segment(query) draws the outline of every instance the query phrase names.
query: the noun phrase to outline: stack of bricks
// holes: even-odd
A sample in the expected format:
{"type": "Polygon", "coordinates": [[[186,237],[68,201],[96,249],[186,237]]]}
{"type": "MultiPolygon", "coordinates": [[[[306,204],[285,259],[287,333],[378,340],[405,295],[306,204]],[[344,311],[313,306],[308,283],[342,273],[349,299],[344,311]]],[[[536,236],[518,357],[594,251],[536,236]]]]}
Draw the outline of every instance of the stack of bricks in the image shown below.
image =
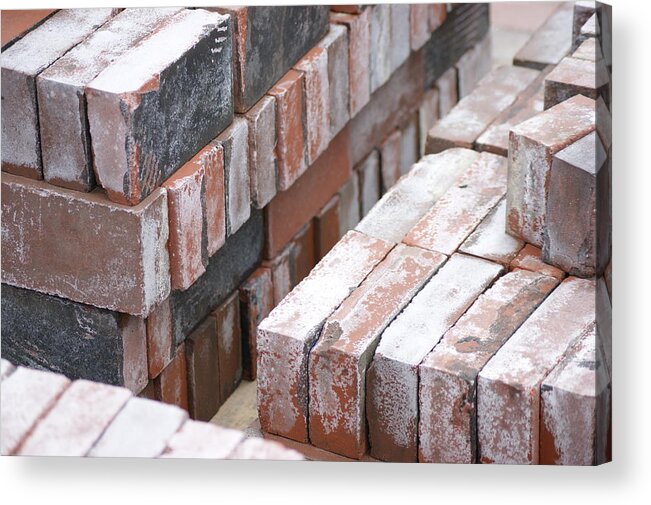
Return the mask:
{"type": "MultiPolygon", "coordinates": [[[[347,233],[296,288],[260,323],[258,337],[258,403],[260,428],[271,437],[290,439],[297,447],[312,446],[346,458],[409,462],[595,465],[611,460],[611,359],[610,212],[610,84],[593,79],[599,72],[600,37],[578,41],[572,54],[572,10],[563,5],[541,29],[549,35],[559,26],[568,49],[542,68],[519,65],[497,68],[428,132],[426,155],[382,197],[352,231],[347,233]],[[565,69],[571,59],[592,61],[585,71],[565,69]],[[593,82],[587,97],[586,82],[593,82]]],[[[598,20],[610,16],[599,4],[591,4],[598,20]]]]}
{"type": "Polygon", "coordinates": [[[73,381],[59,374],[22,367],[17,367],[2,358],[1,371],[2,398],[1,455],[116,457],[241,459],[304,460],[298,452],[286,448],[276,442],[247,437],[245,433],[198,421],[189,420],[187,412],[178,407],[136,397],[128,389],[80,379],[73,381]]]}
{"type": "Polygon", "coordinates": [[[194,419],[209,420],[242,380],[256,378],[257,325],[369,211],[423,153],[427,131],[487,70],[490,48],[487,4],[417,4],[409,5],[276,7],[229,7],[208,9],[65,9],[35,18],[31,27],[20,28],[2,50],[2,355],[17,364],[128,388],[133,394],[181,406],[194,419]]]}

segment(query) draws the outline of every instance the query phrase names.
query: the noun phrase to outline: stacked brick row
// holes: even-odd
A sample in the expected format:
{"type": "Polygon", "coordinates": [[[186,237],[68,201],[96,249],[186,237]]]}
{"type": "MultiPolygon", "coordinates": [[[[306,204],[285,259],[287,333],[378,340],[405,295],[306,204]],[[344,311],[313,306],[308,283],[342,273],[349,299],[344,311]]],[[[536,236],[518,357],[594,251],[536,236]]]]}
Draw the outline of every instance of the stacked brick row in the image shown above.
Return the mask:
{"type": "Polygon", "coordinates": [[[22,367],[17,367],[2,358],[1,382],[2,396],[1,455],[117,457],[243,459],[303,460],[300,454],[276,442],[246,437],[244,433],[189,419],[187,412],[177,407],[136,397],[128,389],[84,380],[73,381],[59,374],[22,367]]]}
{"type": "Polygon", "coordinates": [[[136,394],[181,406],[195,419],[209,420],[243,378],[255,378],[257,325],[422,154],[427,129],[457,101],[457,77],[469,86],[480,77],[489,45],[486,5],[353,6],[330,12],[327,7],[266,7],[197,9],[60,10],[3,51],[2,205],[3,249],[2,335],[3,355],[16,363],[130,388],[136,394]],[[442,62],[431,55],[457,53],[457,60],[442,62]]]}
{"type": "Polygon", "coordinates": [[[560,56],[555,67],[542,70],[519,65],[497,68],[428,132],[427,149],[431,152],[412,167],[259,326],[258,406],[261,430],[350,458],[411,462],[593,465],[610,461],[611,350],[610,253],[610,112],[603,86],[593,79],[593,96],[581,95],[589,75],[565,79],[564,64],[601,45],[600,39],[584,40],[570,56],[560,56]]]}

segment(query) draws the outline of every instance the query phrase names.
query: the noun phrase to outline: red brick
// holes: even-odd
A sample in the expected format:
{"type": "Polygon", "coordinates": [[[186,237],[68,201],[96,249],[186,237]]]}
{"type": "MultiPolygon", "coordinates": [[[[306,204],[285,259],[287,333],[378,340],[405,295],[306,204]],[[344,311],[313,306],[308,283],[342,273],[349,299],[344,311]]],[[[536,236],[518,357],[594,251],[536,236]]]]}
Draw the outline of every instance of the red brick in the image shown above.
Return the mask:
{"type": "Polygon", "coordinates": [[[213,141],[199,153],[205,170],[204,181],[204,187],[203,210],[206,233],[207,253],[209,257],[215,254],[225,243],[226,233],[224,170],[224,149],[219,143],[213,141]]]}
{"type": "Polygon", "coordinates": [[[391,6],[388,4],[378,4],[370,6],[367,10],[370,12],[370,58],[369,62],[370,80],[370,91],[372,93],[386,82],[392,73],[392,49],[399,45],[391,40],[391,27],[392,23],[391,12],[391,6]]]}
{"type": "Polygon", "coordinates": [[[180,407],[187,411],[189,411],[186,355],[185,348],[185,344],[181,343],[176,349],[174,356],[169,364],[154,380],[157,400],[180,407]]]}
{"type": "Polygon", "coordinates": [[[420,291],[383,333],[367,375],[366,406],[372,457],[395,461],[417,461],[418,411],[418,366],[446,332],[503,270],[500,266],[480,259],[455,254],[420,291]]]}
{"type": "Polygon", "coordinates": [[[349,52],[349,36],[346,27],[342,25],[330,24],[329,33],[319,42],[319,46],[327,50],[329,93],[329,107],[330,139],[337,135],[350,119],[349,52]]]}
{"type": "Polygon", "coordinates": [[[225,459],[243,439],[244,434],[238,431],[224,428],[211,424],[191,420],[184,423],[180,430],[171,437],[161,457],[166,458],[220,459],[225,459]]]}
{"type": "Polygon", "coordinates": [[[273,286],[271,272],[268,268],[258,268],[239,289],[240,307],[242,329],[243,378],[247,380],[255,380],[257,373],[257,334],[258,326],[262,320],[268,316],[274,306],[273,299],[273,286]]]}
{"type": "Polygon", "coordinates": [[[117,414],[132,395],[127,389],[81,380],[77,380],[66,389],[56,404],[38,424],[17,451],[18,455],[39,456],[85,456],[90,450],[117,414]]]}
{"type": "Polygon", "coordinates": [[[336,194],[321,210],[314,219],[315,233],[316,255],[316,261],[321,260],[335,245],[339,241],[340,235],[339,210],[339,198],[336,194]]]}
{"type": "Polygon", "coordinates": [[[431,129],[437,120],[441,117],[440,110],[441,92],[436,88],[431,88],[425,92],[422,103],[418,111],[419,150],[419,153],[424,154],[427,136],[427,132],[431,129]]]}
{"type": "Polygon", "coordinates": [[[273,301],[275,307],[291,290],[295,284],[295,270],[294,266],[295,252],[295,244],[292,242],[279,253],[274,259],[263,262],[263,266],[270,269],[272,277],[273,287],[273,301]]]}
{"type": "Polygon", "coordinates": [[[547,109],[572,97],[579,94],[595,100],[601,95],[606,103],[610,103],[610,76],[603,60],[591,61],[570,57],[566,57],[549,73],[545,80],[545,94],[544,107],[547,109]]]}
{"type": "Polygon", "coordinates": [[[168,252],[166,246],[168,235],[166,191],[158,189],[138,206],[129,207],[111,202],[101,192],[83,193],[54,187],[45,183],[7,174],[2,174],[2,229],[3,241],[2,268],[3,282],[13,285],[124,313],[145,316],[170,293],[168,252]]]}
{"type": "Polygon", "coordinates": [[[331,11],[336,12],[346,13],[353,14],[358,14],[362,12],[367,6],[361,5],[341,5],[337,4],[335,5],[329,5],[331,11]]]}
{"type": "Polygon", "coordinates": [[[443,3],[438,3],[434,4],[429,4],[429,28],[431,32],[432,32],[442,25],[445,20],[447,16],[447,5],[443,3]]]}
{"type": "Polygon", "coordinates": [[[446,116],[458,102],[457,83],[457,75],[455,67],[450,67],[436,82],[436,89],[438,89],[440,95],[439,110],[439,117],[442,118],[446,116]]]}
{"type": "Polygon", "coordinates": [[[193,420],[208,421],[214,416],[221,405],[220,392],[220,374],[217,335],[217,322],[213,316],[209,316],[185,339],[185,351],[187,363],[188,384],[188,395],[189,411],[193,420]]]}
{"type": "Polygon", "coordinates": [[[401,173],[400,166],[401,136],[400,130],[394,130],[383,142],[379,147],[380,152],[381,166],[382,193],[384,193],[395,184],[400,177],[401,173]]]}
{"type": "Polygon", "coordinates": [[[546,264],[542,259],[542,253],[540,249],[530,244],[526,244],[525,246],[511,262],[510,267],[512,269],[522,269],[541,273],[555,278],[562,281],[566,274],[561,270],[551,265],[546,264]]]}
{"type": "Polygon", "coordinates": [[[583,42],[574,52],[571,57],[575,58],[595,62],[603,60],[603,54],[599,42],[596,38],[590,37],[583,42]]]}
{"type": "Polygon", "coordinates": [[[1,45],[4,46],[9,43],[15,41],[23,36],[28,32],[38,26],[53,14],[57,10],[49,9],[35,9],[31,10],[7,10],[2,14],[1,21],[2,24],[1,29],[1,45]]]}
{"type": "Polygon", "coordinates": [[[256,438],[250,438],[241,442],[230,455],[228,459],[257,460],[296,460],[296,461],[306,459],[298,452],[287,448],[278,442],[256,438]]]}
{"type": "Polygon", "coordinates": [[[305,156],[305,139],[303,125],[303,84],[304,78],[303,74],[294,70],[289,70],[283,77],[268,93],[276,99],[276,126],[277,142],[276,151],[278,162],[278,190],[283,191],[289,188],[306,169],[305,156]]]}
{"type": "Polygon", "coordinates": [[[230,396],[242,380],[242,354],[240,312],[238,291],[236,291],[219,307],[213,313],[217,323],[217,340],[219,367],[219,383],[220,397],[222,403],[230,396]]]}
{"type": "Polygon", "coordinates": [[[391,73],[399,67],[407,60],[411,52],[410,35],[411,37],[410,12],[410,5],[406,4],[390,4],[391,15],[390,26],[391,31],[390,35],[391,73]]]}
{"type": "Polygon", "coordinates": [[[172,359],[173,340],[171,306],[169,297],[152,310],[146,321],[147,348],[148,370],[150,379],[157,377],[172,359]]]}
{"type": "Polygon", "coordinates": [[[144,389],[138,393],[137,397],[152,400],[156,400],[156,393],[155,388],[154,381],[150,379],[144,389]]]}
{"type": "Polygon", "coordinates": [[[205,272],[205,268],[202,248],[203,210],[202,201],[205,197],[203,193],[205,174],[204,166],[199,155],[175,172],[163,185],[167,192],[167,197],[169,221],[169,245],[171,284],[172,289],[185,291],[205,272]]]}
{"type": "Polygon", "coordinates": [[[540,386],[547,375],[594,321],[595,317],[595,282],[571,277],[561,283],[503,346],[480,372],[477,384],[478,442],[480,450],[480,461],[484,463],[513,464],[539,464],[539,442],[540,386]]]}
{"type": "Polygon", "coordinates": [[[294,284],[298,283],[306,277],[318,261],[317,256],[315,230],[314,220],[310,220],[297,234],[292,241],[292,253],[293,255],[292,262],[294,269],[294,284]]]}
{"type": "Polygon", "coordinates": [[[373,150],[359,165],[356,170],[359,175],[360,185],[360,195],[361,215],[364,216],[371,210],[380,197],[380,162],[378,150],[373,150]]]}
{"type": "Polygon", "coordinates": [[[555,279],[541,274],[523,271],[509,273],[500,279],[476,301],[451,329],[447,331],[437,346],[426,357],[419,366],[419,461],[445,463],[475,463],[477,459],[476,427],[476,382],[479,371],[555,287],[559,282],[555,279]]]}
{"type": "Polygon", "coordinates": [[[340,236],[342,236],[347,232],[355,227],[359,223],[360,219],[359,181],[357,173],[353,172],[350,178],[340,189],[338,193],[339,199],[339,207],[338,211],[340,224],[340,236]]]}
{"type": "Polygon", "coordinates": [[[26,368],[18,367],[12,374],[2,381],[1,410],[1,454],[5,456],[14,454],[36,424],[47,414],[70,383],[69,379],[61,375],[26,368]]]}
{"type": "Polygon", "coordinates": [[[429,12],[430,6],[425,4],[410,4],[411,12],[410,11],[411,32],[411,49],[415,51],[421,48],[429,40],[431,32],[430,27],[430,16],[429,12]]]}
{"type": "Polygon", "coordinates": [[[445,260],[443,255],[398,244],[365,280],[326,321],[318,341],[311,352],[309,362],[309,430],[310,442],[318,447],[349,457],[359,459],[367,452],[365,404],[365,377],[373,352],[383,330],[411,299],[445,260]]]}
{"type": "Polygon", "coordinates": [[[310,168],[289,190],[278,193],[265,209],[265,258],[273,258],[286,246],[307,221],[316,215],[319,211],[351,176],[352,165],[350,159],[350,138],[348,128],[345,128],[331,143],[328,148],[310,168]]]}
{"type": "Polygon", "coordinates": [[[329,120],[330,100],[328,69],[328,53],[323,47],[315,46],[293,67],[303,73],[303,78],[305,106],[305,125],[307,145],[307,162],[310,166],[327,147],[330,141],[330,124],[329,120]]]}
{"type": "Polygon", "coordinates": [[[308,353],[315,341],[324,322],[344,300],[354,288],[358,286],[378,262],[382,260],[391,247],[389,243],[352,231],[345,236],[315,268],[271,313],[260,325],[258,331],[258,411],[261,426],[265,431],[303,442],[308,440],[307,416],[308,402],[307,389],[308,353]]]}
{"type": "Polygon", "coordinates": [[[276,174],[276,133],[275,126],[276,118],[275,99],[269,96],[265,96],[248,111],[245,116],[248,122],[249,140],[249,175],[251,187],[251,201],[254,207],[263,208],[276,194],[277,189],[276,174]]]}

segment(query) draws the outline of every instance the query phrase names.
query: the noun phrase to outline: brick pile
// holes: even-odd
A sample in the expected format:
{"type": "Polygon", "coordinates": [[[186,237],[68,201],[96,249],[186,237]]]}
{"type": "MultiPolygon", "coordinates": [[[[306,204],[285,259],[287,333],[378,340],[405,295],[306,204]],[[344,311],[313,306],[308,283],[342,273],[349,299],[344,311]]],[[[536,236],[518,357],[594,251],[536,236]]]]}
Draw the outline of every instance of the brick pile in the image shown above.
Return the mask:
{"type": "MultiPolygon", "coordinates": [[[[429,130],[425,144],[428,152],[377,201],[363,218],[271,312],[258,328],[258,403],[260,428],[271,438],[291,440],[295,447],[314,447],[349,459],[410,462],[597,465],[611,460],[611,210],[610,69],[600,49],[605,46],[604,37],[588,37],[589,27],[571,32],[587,3],[560,6],[516,58],[515,65],[495,69],[429,130]],[[544,39],[562,42],[560,47],[543,44],[544,39]]],[[[593,3],[589,17],[609,21],[609,9],[593,3]]]]}
{"type": "Polygon", "coordinates": [[[2,392],[1,455],[116,457],[242,459],[304,460],[300,454],[276,442],[247,437],[245,433],[198,421],[189,420],[187,412],[178,407],[136,397],[128,389],[80,379],[73,381],[59,374],[17,366],[2,358],[1,382],[2,392]]]}
{"type": "MultiPolygon", "coordinates": [[[[258,359],[257,325],[310,273],[347,232],[359,224],[378,201],[394,198],[396,183],[423,154],[427,130],[481,79],[489,67],[488,5],[411,5],[272,7],[228,7],[207,9],[66,9],[34,18],[31,28],[19,28],[2,50],[2,355],[16,364],[127,388],[135,395],[177,405],[198,420],[209,420],[242,380],[255,378],[258,359]]],[[[425,264],[440,253],[419,253],[413,246],[405,246],[415,257],[384,262],[387,273],[424,263],[407,283],[415,291],[432,272],[425,264]]],[[[314,293],[334,308],[359,284],[357,258],[350,257],[350,279],[342,276],[335,293],[314,293]]],[[[425,168],[420,176],[406,176],[400,190],[420,195],[423,213],[436,196],[418,182],[434,176],[425,168]]],[[[385,256],[387,241],[380,237],[371,239],[378,252],[369,254],[366,273],[385,256]]],[[[404,294],[395,297],[393,308],[398,312],[407,301],[404,294]]],[[[361,232],[350,232],[349,241],[361,240],[361,232]]],[[[282,387],[280,374],[272,387],[282,387]]]]}

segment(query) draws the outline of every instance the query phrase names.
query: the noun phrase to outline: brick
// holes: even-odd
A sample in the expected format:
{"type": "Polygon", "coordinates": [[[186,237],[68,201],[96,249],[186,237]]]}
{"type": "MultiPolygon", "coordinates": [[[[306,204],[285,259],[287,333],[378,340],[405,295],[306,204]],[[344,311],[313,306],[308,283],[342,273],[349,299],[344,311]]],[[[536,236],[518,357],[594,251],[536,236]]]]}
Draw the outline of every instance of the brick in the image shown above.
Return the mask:
{"type": "Polygon", "coordinates": [[[580,35],[578,39],[579,43],[589,37],[595,38],[600,35],[600,25],[595,12],[583,25],[580,30],[580,35]]]}
{"type": "Polygon", "coordinates": [[[10,375],[15,371],[16,367],[6,359],[2,358],[1,363],[0,380],[4,381],[4,379],[8,377],[10,375]]]}
{"type": "Polygon", "coordinates": [[[224,302],[231,293],[238,288],[261,262],[264,232],[261,211],[253,210],[251,217],[226,243],[215,255],[210,258],[205,272],[187,291],[173,291],[171,295],[174,340],[176,344],[182,342],[189,333],[217,306],[224,302]]]}
{"type": "Polygon", "coordinates": [[[315,238],[316,260],[319,261],[333,248],[340,238],[339,205],[339,198],[336,194],[321,210],[314,219],[315,233],[315,238]]]}
{"type": "MultiPolygon", "coordinates": [[[[453,67],[446,70],[436,82],[436,88],[439,92],[440,97],[439,106],[439,117],[442,118],[446,116],[458,102],[457,83],[457,77],[456,68],[453,67]]],[[[427,131],[433,126],[434,125],[430,125],[427,131]]]]}
{"type": "Polygon", "coordinates": [[[364,218],[356,228],[360,232],[392,242],[400,242],[408,232],[436,202],[470,166],[478,158],[478,152],[462,149],[451,149],[439,154],[424,157],[413,167],[409,174],[405,176],[383,196],[377,204],[364,218]]]}
{"type": "Polygon", "coordinates": [[[10,47],[2,51],[1,63],[2,71],[2,170],[34,179],[42,179],[41,141],[40,137],[36,83],[36,76],[114,16],[116,9],[68,9],[57,12],[38,27],[28,33],[10,47]]]}
{"type": "Polygon", "coordinates": [[[603,54],[599,43],[597,39],[592,37],[587,39],[582,43],[577,48],[572,55],[572,59],[573,58],[595,62],[603,60],[603,54]]]}
{"type": "Polygon", "coordinates": [[[1,437],[1,454],[5,456],[14,454],[21,444],[30,433],[34,427],[49,411],[53,407],[60,396],[70,384],[70,380],[63,376],[22,367],[18,367],[12,374],[2,381],[1,437]]]}
{"type": "Polygon", "coordinates": [[[312,271],[271,313],[258,327],[258,411],[261,427],[265,431],[303,442],[308,440],[307,416],[308,402],[307,380],[309,350],[317,339],[324,322],[382,259],[389,251],[392,245],[351,230],[312,271]]]}
{"type": "Polygon", "coordinates": [[[356,169],[359,175],[360,185],[360,195],[361,215],[364,216],[371,210],[380,197],[380,162],[378,150],[373,150],[360,164],[356,169]]]}
{"type": "Polygon", "coordinates": [[[245,113],[306,53],[328,32],[328,10],[327,6],[308,5],[306,6],[277,6],[219,7],[211,8],[226,14],[231,14],[233,22],[234,70],[233,89],[235,97],[235,110],[239,113],[245,113]]]}
{"type": "Polygon", "coordinates": [[[291,243],[281,251],[274,259],[263,262],[263,266],[269,268],[271,272],[273,284],[273,294],[274,306],[278,304],[291,290],[295,283],[295,271],[293,262],[295,255],[294,244],[291,243]]]}
{"type": "Polygon", "coordinates": [[[152,400],[156,400],[156,394],[155,390],[154,381],[150,379],[144,389],[138,393],[138,397],[141,398],[152,400]]]}
{"type": "Polygon", "coordinates": [[[185,343],[181,343],[176,349],[173,358],[170,363],[159,375],[154,381],[155,382],[156,400],[179,407],[187,411],[189,410],[188,393],[188,380],[185,343]]]}
{"type": "Polygon", "coordinates": [[[515,65],[541,70],[548,65],[556,65],[568,54],[572,45],[572,28],[573,4],[569,2],[560,5],[554,12],[531,37],[527,42],[515,55],[513,61],[515,65]]]}
{"type": "Polygon", "coordinates": [[[361,5],[341,5],[338,4],[334,5],[329,5],[331,12],[337,12],[353,14],[358,14],[362,12],[367,6],[361,5]]]}
{"type": "Polygon", "coordinates": [[[258,438],[248,438],[241,442],[230,455],[228,459],[257,460],[276,460],[297,461],[306,459],[297,451],[284,447],[281,443],[269,440],[265,440],[258,438]]]}
{"type": "Polygon", "coordinates": [[[431,32],[433,32],[442,25],[445,20],[447,16],[447,5],[442,3],[435,4],[429,4],[429,28],[431,32]]]}
{"type": "Polygon", "coordinates": [[[2,26],[0,31],[2,32],[1,43],[3,50],[7,49],[11,45],[35,28],[39,26],[53,15],[57,11],[52,9],[31,9],[29,10],[16,10],[6,11],[3,15],[1,21],[2,26]]]}
{"type": "Polygon", "coordinates": [[[391,41],[392,19],[391,6],[388,4],[378,4],[370,7],[370,60],[369,64],[370,78],[370,91],[372,93],[386,82],[391,74],[393,69],[392,64],[392,51],[396,44],[391,41]]]}
{"type": "Polygon", "coordinates": [[[147,318],[146,325],[148,376],[151,379],[157,377],[160,373],[170,362],[173,356],[173,344],[172,319],[170,299],[167,298],[152,310],[147,318]]]}
{"type": "Polygon", "coordinates": [[[456,463],[475,463],[477,459],[476,426],[476,383],[479,372],[488,361],[558,284],[556,279],[533,272],[519,271],[509,273],[497,280],[493,286],[480,296],[426,357],[419,366],[419,438],[418,457],[421,462],[456,463]]]}
{"type": "Polygon", "coordinates": [[[240,117],[236,117],[228,128],[217,137],[217,141],[224,147],[224,174],[226,217],[226,236],[230,237],[249,219],[251,203],[250,198],[250,187],[248,161],[249,154],[248,131],[248,122],[240,117]]]}
{"type": "Polygon", "coordinates": [[[289,243],[306,222],[316,215],[319,211],[351,176],[352,166],[350,155],[351,148],[349,130],[347,126],[331,143],[328,148],[310,168],[289,190],[278,193],[265,209],[265,258],[273,258],[289,243]]]}
{"type": "Polygon", "coordinates": [[[401,174],[406,174],[419,159],[420,157],[420,141],[418,119],[417,114],[414,114],[401,128],[402,132],[401,137],[400,164],[401,174]]]}
{"type": "Polygon", "coordinates": [[[340,236],[342,236],[347,232],[355,227],[360,222],[359,183],[357,172],[353,172],[350,178],[341,188],[338,193],[339,199],[339,208],[338,210],[340,226],[340,236]]]}
{"type": "Polygon", "coordinates": [[[257,373],[257,332],[260,322],[268,316],[274,306],[273,299],[273,284],[270,270],[266,268],[258,268],[239,289],[242,342],[243,374],[243,378],[247,380],[255,380],[257,373]]]}
{"type": "Polygon", "coordinates": [[[359,459],[366,453],[368,446],[366,435],[365,394],[366,388],[365,377],[375,348],[383,331],[395,316],[402,310],[445,260],[445,256],[398,244],[365,280],[326,321],[318,341],[311,352],[309,362],[309,428],[310,442],[318,447],[349,457],[359,459]]]}
{"type": "Polygon", "coordinates": [[[189,420],[184,423],[180,430],[171,437],[161,457],[166,458],[223,459],[230,455],[235,448],[242,440],[244,436],[243,432],[220,427],[213,424],[189,420]]]}
{"type": "Polygon", "coordinates": [[[540,401],[540,464],[591,465],[606,463],[609,459],[607,453],[609,422],[611,403],[610,379],[593,325],[576,346],[552,371],[541,384],[540,401]]]}
{"type": "Polygon", "coordinates": [[[572,27],[572,38],[573,48],[575,48],[580,37],[582,28],[595,13],[597,8],[596,2],[592,1],[577,1],[573,4],[572,27]]]}
{"type": "Polygon", "coordinates": [[[401,175],[400,165],[401,143],[401,134],[400,130],[394,130],[383,142],[379,147],[381,167],[381,189],[383,194],[397,182],[401,175]]]}
{"type": "Polygon", "coordinates": [[[232,79],[231,65],[232,45],[229,18],[198,9],[183,10],[129,51],[105,68],[86,88],[87,105],[95,172],[99,183],[112,201],[136,205],[233,121],[232,79]]]}
{"type": "Polygon", "coordinates": [[[595,282],[569,277],[557,287],[485,366],[480,373],[477,384],[477,415],[479,454],[481,462],[504,464],[537,464],[539,460],[539,430],[540,386],[547,375],[593,321],[595,316],[595,282]]]}
{"type": "Polygon", "coordinates": [[[143,319],[69,301],[65,299],[2,284],[2,355],[17,365],[54,371],[73,379],[80,378],[126,387],[135,393],[141,391],[147,383],[147,350],[145,324],[143,319]]]}
{"type": "Polygon", "coordinates": [[[598,338],[600,342],[604,360],[610,374],[612,377],[612,304],[607,284],[604,278],[598,278],[596,281],[596,294],[595,298],[596,308],[596,330],[598,338]]]}
{"type": "Polygon", "coordinates": [[[3,173],[2,180],[2,227],[3,245],[2,266],[3,282],[108,309],[145,317],[154,306],[168,296],[170,290],[168,253],[166,247],[168,235],[166,194],[160,188],[138,206],[130,207],[112,203],[100,192],[85,194],[52,186],[45,183],[3,173]]]}
{"type": "Polygon", "coordinates": [[[276,101],[276,127],[277,141],[276,150],[278,161],[278,172],[277,176],[278,190],[283,191],[289,188],[306,169],[305,153],[306,149],[305,142],[305,134],[303,124],[303,74],[294,70],[289,70],[268,92],[276,101]]]}
{"type": "Polygon", "coordinates": [[[348,31],[349,64],[348,68],[350,101],[350,118],[354,117],[370,100],[370,70],[369,65],[371,48],[370,43],[370,9],[365,9],[356,15],[341,13],[335,13],[331,15],[331,20],[336,23],[345,25],[348,31]]]}
{"type": "Polygon", "coordinates": [[[509,107],[515,100],[520,92],[526,88],[537,76],[537,71],[511,66],[501,66],[494,70],[477,87],[471,94],[461,99],[451,112],[434,125],[428,133],[426,148],[427,154],[436,153],[451,147],[461,147],[472,148],[477,139],[501,113],[509,107]]]}
{"type": "Polygon", "coordinates": [[[294,284],[298,283],[306,277],[320,258],[317,257],[316,228],[315,220],[311,220],[301,228],[292,241],[292,262],[294,269],[294,284]]]}
{"type": "Polygon", "coordinates": [[[491,38],[490,34],[486,36],[477,44],[463,54],[456,64],[459,97],[462,98],[468,95],[472,92],[483,77],[491,71],[492,67],[491,38]]]}
{"type": "Polygon", "coordinates": [[[181,426],[186,420],[188,416],[184,410],[150,400],[139,398],[131,398],[118,414],[88,454],[91,457],[142,457],[151,458],[159,456],[166,447],[167,441],[181,426]]]}
{"type": "Polygon", "coordinates": [[[329,93],[329,112],[330,138],[334,138],[343,128],[350,118],[349,65],[349,39],[348,32],[345,26],[330,23],[329,33],[319,42],[319,46],[326,50],[327,54],[329,93]]]}
{"type": "Polygon", "coordinates": [[[503,198],[466,239],[459,248],[460,252],[475,256],[499,263],[507,267],[523,247],[525,242],[506,233],[505,229],[506,217],[506,202],[503,198]]]}
{"type": "Polygon", "coordinates": [[[185,351],[187,363],[187,378],[189,412],[192,419],[203,421],[209,421],[217,412],[222,403],[220,396],[220,374],[216,318],[209,316],[185,339],[185,351]]]}
{"type": "Polygon", "coordinates": [[[386,37],[390,42],[390,55],[391,65],[390,70],[392,72],[403,64],[408,58],[411,52],[410,37],[411,33],[410,20],[410,6],[405,4],[390,4],[390,37],[386,37]]]}
{"type": "Polygon", "coordinates": [[[43,71],[36,80],[43,172],[44,178],[52,184],[81,191],[91,191],[95,185],[86,105],[85,86],[110,64],[130,49],[148,34],[156,30],[160,24],[166,22],[181,10],[170,8],[125,9],[43,71]]]}
{"type": "Polygon", "coordinates": [[[604,278],[607,285],[608,293],[611,299],[612,299],[612,258],[608,263],[604,272],[604,278]]]}
{"type": "Polygon", "coordinates": [[[16,454],[31,456],[85,456],[132,395],[127,389],[95,383],[83,380],[78,380],[71,384],[61,396],[56,404],[38,424],[20,447],[16,454]]]}
{"type": "Polygon", "coordinates": [[[266,95],[245,114],[248,123],[249,141],[248,149],[249,157],[248,164],[251,189],[251,204],[260,210],[271,201],[276,194],[277,188],[276,176],[277,164],[275,151],[276,143],[276,135],[275,124],[276,118],[275,99],[266,95]]]}
{"type": "Polygon", "coordinates": [[[595,100],[601,96],[606,104],[610,104],[610,76],[603,60],[595,62],[571,57],[566,57],[549,73],[545,80],[545,110],[578,94],[595,100]]]}
{"type": "Polygon", "coordinates": [[[221,305],[213,312],[217,325],[217,339],[219,370],[219,390],[222,403],[233,393],[241,381],[242,377],[242,355],[239,296],[238,292],[235,292],[221,305]]]}
{"type": "Polygon", "coordinates": [[[549,190],[546,213],[546,227],[543,237],[542,259],[574,276],[583,277],[601,276],[609,259],[610,249],[610,231],[611,225],[609,217],[610,193],[607,154],[596,132],[592,132],[554,155],[549,177],[549,190]]]}
{"type": "Polygon", "coordinates": [[[328,73],[328,53],[324,48],[316,46],[307,53],[297,64],[295,68],[303,73],[303,83],[304,87],[303,94],[305,101],[305,131],[307,143],[307,164],[311,165],[328,146],[330,139],[330,126],[329,121],[330,97],[328,73]]]}
{"type": "Polygon", "coordinates": [[[199,152],[193,159],[199,159],[204,168],[204,184],[203,213],[207,254],[209,257],[215,254],[225,243],[226,235],[225,196],[224,149],[217,141],[213,141],[199,152]]]}
{"type": "Polygon", "coordinates": [[[509,176],[507,200],[507,232],[539,247],[542,247],[543,231],[546,225],[545,213],[549,175],[553,155],[595,129],[596,109],[594,100],[578,95],[539,114],[511,129],[509,141],[509,176]]]}
{"type": "Polygon", "coordinates": [[[431,129],[437,120],[441,118],[440,111],[441,92],[436,88],[431,88],[426,91],[423,97],[423,101],[418,110],[419,151],[419,156],[425,153],[425,148],[427,136],[427,132],[431,129]]]}
{"type": "Polygon", "coordinates": [[[203,227],[204,219],[202,202],[205,198],[204,190],[205,186],[205,172],[204,165],[199,157],[189,161],[167,179],[163,185],[167,193],[167,199],[169,222],[169,264],[172,289],[184,290],[191,286],[205,271],[203,244],[203,227]]]}
{"type": "Polygon", "coordinates": [[[446,332],[501,272],[501,266],[479,259],[455,254],[421,290],[383,333],[367,375],[366,406],[372,457],[396,461],[417,461],[418,403],[418,366],[446,332]]]}
{"type": "Polygon", "coordinates": [[[407,234],[403,240],[404,243],[449,255],[453,253],[474,230],[497,204],[506,192],[507,167],[505,158],[490,154],[484,152],[455,185],[449,188],[423,216],[407,234]],[[491,184],[483,184],[487,180],[491,184]]]}
{"type": "Polygon", "coordinates": [[[423,47],[430,37],[431,32],[429,22],[429,6],[424,4],[410,4],[410,14],[411,34],[410,41],[412,51],[416,51],[423,47]]]}
{"type": "Polygon", "coordinates": [[[526,244],[520,251],[510,264],[510,269],[522,269],[541,273],[555,278],[561,280],[566,276],[565,272],[551,265],[546,264],[542,259],[542,250],[530,244],[526,244]]]}

